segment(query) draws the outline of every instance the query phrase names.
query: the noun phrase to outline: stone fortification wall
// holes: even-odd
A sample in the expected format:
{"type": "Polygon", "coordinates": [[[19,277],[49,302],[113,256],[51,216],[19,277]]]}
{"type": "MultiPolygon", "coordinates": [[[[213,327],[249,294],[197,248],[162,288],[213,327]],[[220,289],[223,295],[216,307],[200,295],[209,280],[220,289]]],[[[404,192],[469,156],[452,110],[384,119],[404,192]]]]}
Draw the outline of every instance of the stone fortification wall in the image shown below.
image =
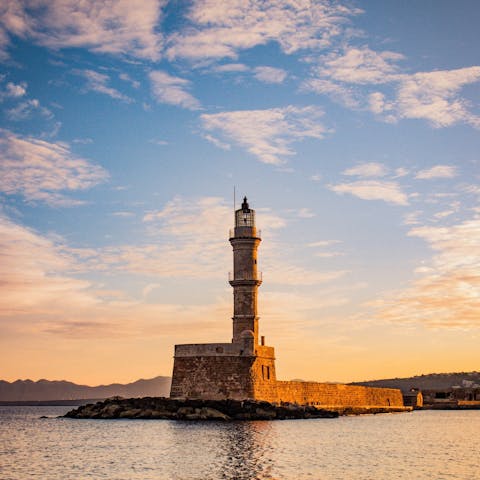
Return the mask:
{"type": "Polygon", "coordinates": [[[266,346],[253,346],[253,337],[242,338],[243,344],[228,344],[227,343],[176,345],[172,383],[170,396],[174,398],[230,399],[259,399],[273,402],[277,402],[276,378],[274,356],[274,348],[266,346]]]}
{"type": "Polygon", "coordinates": [[[366,387],[341,384],[332,384],[311,382],[277,381],[277,397],[279,402],[290,402],[294,403],[316,405],[324,407],[403,407],[403,399],[401,391],[397,389],[366,387]]]}
{"type": "Polygon", "coordinates": [[[255,356],[235,356],[214,355],[210,356],[176,356],[175,358],[170,397],[175,398],[195,398],[216,400],[229,398],[242,400],[248,398],[254,398],[253,378],[251,372],[255,360],[255,356]]]}
{"type": "Polygon", "coordinates": [[[254,393],[254,399],[263,400],[274,403],[278,401],[274,351],[273,347],[263,346],[256,346],[255,351],[257,357],[255,362],[253,363],[251,373],[253,379],[254,393]]]}

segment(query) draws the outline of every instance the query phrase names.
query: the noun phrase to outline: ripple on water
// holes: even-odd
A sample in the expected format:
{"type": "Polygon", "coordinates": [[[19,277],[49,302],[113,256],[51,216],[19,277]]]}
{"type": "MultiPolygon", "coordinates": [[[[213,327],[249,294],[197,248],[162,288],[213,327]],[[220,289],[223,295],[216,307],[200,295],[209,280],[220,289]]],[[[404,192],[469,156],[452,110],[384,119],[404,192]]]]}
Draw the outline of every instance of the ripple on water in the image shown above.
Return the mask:
{"type": "Polygon", "coordinates": [[[81,420],[57,418],[71,407],[0,407],[0,479],[16,480],[35,477],[43,480],[66,479],[152,480],[163,479],[195,480],[216,479],[240,480],[333,479],[380,480],[411,477],[417,480],[478,478],[477,452],[480,427],[480,411],[432,411],[330,419],[216,423],[133,420],[81,420]],[[53,417],[40,419],[42,415],[53,417]]]}

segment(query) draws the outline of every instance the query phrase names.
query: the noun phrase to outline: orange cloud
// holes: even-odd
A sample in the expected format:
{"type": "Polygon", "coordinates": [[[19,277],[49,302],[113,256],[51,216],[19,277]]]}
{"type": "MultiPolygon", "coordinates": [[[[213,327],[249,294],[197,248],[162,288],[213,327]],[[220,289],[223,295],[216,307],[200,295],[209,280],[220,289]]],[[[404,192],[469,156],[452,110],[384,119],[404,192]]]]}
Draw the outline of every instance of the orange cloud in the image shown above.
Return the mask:
{"type": "Polygon", "coordinates": [[[480,216],[476,215],[473,219],[448,227],[418,227],[411,230],[408,235],[424,239],[436,253],[429,265],[418,270],[421,277],[416,280],[406,289],[372,303],[378,310],[378,316],[388,321],[406,323],[420,323],[433,327],[449,327],[480,328],[480,216]]]}

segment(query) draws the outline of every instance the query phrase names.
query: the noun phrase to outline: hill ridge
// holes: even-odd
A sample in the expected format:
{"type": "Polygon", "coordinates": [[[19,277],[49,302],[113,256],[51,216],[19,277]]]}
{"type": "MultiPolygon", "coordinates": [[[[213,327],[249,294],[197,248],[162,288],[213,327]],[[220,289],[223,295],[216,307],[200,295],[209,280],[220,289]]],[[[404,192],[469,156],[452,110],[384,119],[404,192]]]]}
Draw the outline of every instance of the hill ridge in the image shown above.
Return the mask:
{"type": "Polygon", "coordinates": [[[35,381],[28,379],[23,380],[19,379],[12,382],[0,380],[0,401],[37,401],[106,398],[113,396],[133,397],[154,396],[168,396],[170,388],[171,378],[166,376],[158,376],[151,379],[139,379],[133,382],[125,384],[115,383],[105,385],[91,386],[78,384],[65,380],[50,380],[42,379],[35,381]]]}

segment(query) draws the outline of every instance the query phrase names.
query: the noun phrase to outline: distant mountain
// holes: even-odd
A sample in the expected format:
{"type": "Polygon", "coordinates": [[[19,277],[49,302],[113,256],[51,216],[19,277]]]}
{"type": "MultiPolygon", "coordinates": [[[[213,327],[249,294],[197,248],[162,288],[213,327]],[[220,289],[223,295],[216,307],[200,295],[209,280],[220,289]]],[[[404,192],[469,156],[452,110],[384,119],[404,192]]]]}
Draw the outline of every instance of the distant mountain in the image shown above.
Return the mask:
{"type": "Polygon", "coordinates": [[[413,388],[418,388],[421,390],[436,390],[447,389],[455,386],[468,387],[480,385],[480,372],[475,371],[473,372],[447,373],[432,374],[422,375],[405,378],[399,378],[376,380],[351,383],[354,385],[362,385],[375,387],[398,388],[402,390],[407,391],[413,388]]]}
{"type": "Polygon", "coordinates": [[[114,396],[131,397],[160,396],[169,396],[169,393],[171,381],[170,377],[159,376],[151,379],[141,379],[129,384],[116,384],[93,386],[80,385],[66,381],[51,381],[43,379],[35,382],[31,380],[18,380],[10,383],[0,379],[0,401],[35,401],[58,400],[85,399],[102,399],[114,396]]]}

